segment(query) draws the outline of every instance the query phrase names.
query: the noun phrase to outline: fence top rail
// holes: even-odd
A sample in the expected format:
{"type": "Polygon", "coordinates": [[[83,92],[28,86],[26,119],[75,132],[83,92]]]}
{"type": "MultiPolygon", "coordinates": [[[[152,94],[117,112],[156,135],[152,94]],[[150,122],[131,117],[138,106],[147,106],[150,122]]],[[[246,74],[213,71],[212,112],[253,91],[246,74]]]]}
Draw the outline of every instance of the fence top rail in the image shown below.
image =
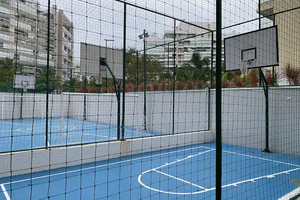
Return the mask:
{"type": "MultiPolygon", "coordinates": [[[[81,96],[85,96],[83,95],[88,96],[115,96],[115,93],[74,93],[64,92],[60,94],[65,95],[70,95],[81,96]]],[[[139,97],[139,94],[128,94],[127,92],[126,97],[139,97]]]]}

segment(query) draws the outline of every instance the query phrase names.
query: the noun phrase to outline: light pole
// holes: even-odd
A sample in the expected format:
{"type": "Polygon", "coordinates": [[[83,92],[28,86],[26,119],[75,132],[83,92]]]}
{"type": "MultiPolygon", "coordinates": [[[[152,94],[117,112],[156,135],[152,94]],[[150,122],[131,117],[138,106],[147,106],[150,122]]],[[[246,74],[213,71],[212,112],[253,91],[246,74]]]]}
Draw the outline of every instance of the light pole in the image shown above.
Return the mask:
{"type": "MultiPolygon", "coordinates": [[[[111,39],[105,39],[104,38],[105,42],[106,46],[105,44],[106,49],[105,53],[105,57],[108,63],[107,52],[107,42],[112,42],[115,40],[111,39]]],[[[106,93],[107,91],[107,85],[108,87],[107,81],[108,83],[107,79],[107,76],[108,74],[106,69],[106,93]]]]}
{"type": "Polygon", "coordinates": [[[143,39],[143,43],[144,55],[144,129],[147,130],[146,123],[146,38],[149,37],[148,31],[147,33],[145,29],[144,29],[142,34],[138,36],[140,38],[138,39],[143,39]]]}
{"type": "Polygon", "coordinates": [[[138,71],[139,65],[139,54],[137,50],[136,55],[136,60],[137,58],[136,63],[136,91],[138,92],[139,77],[139,69],[138,71]]]}

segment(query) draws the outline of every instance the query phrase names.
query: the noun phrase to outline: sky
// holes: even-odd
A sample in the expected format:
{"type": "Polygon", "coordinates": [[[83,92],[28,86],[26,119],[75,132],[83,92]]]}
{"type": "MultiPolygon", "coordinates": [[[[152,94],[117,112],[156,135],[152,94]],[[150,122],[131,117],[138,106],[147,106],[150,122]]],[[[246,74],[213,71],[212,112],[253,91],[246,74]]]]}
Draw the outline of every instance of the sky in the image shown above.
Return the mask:
{"type": "MultiPolygon", "coordinates": [[[[78,60],[80,56],[80,42],[88,43],[92,44],[105,46],[105,39],[113,39],[113,41],[107,43],[108,47],[119,48],[123,48],[123,34],[124,12],[124,6],[121,0],[51,0],[51,5],[57,5],[58,9],[64,10],[64,12],[74,24],[74,59],[78,60]]],[[[215,0],[123,0],[128,3],[149,9],[171,17],[193,23],[206,22],[215,23],[215,0]]],[[[144,43],[137,37],[143,33],[143,28],[151,35],[155,35],[162,38],[165,32],[173,29],[174,25],[174,20],[168,17],[153,13],[131,6],[127,6],[126,29],[127,47],[133,47],[138,49],[142,49],[144,43]]],[[[221,2],[223,2],[222,15],[223,27],[229,26],[257,18],[258,0],[226,0],[221,2]]],[[[223,30],[227,34],[236,34],[258,29],[258,21],[223,30]]],[[[47,0],[37,0],[42,9],[47,9],[47,0]]],[[[178,25],[178,21],[175,23],[178,25]]]]}

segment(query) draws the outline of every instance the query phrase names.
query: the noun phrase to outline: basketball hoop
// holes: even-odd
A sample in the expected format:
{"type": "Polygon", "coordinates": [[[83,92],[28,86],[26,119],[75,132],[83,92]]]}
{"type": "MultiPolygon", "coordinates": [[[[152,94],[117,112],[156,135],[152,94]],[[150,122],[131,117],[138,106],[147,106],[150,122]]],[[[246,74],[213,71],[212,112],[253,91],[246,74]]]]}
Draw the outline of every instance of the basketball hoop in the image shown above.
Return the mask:
{"type": "Polygon", "coordinates": [[[35,78],[34,76],[18,75],[14,75],[13,87],[15,88],[22,89],[23,92],[27,92],[27,89],[35,89],[35,85],[36,83],[35,78]]]}
{"type": "Polygon", "coordinates": [[[248,60],[244,61],[242,59],[241,63],[242,62],[240,69],[242,76],[242,77],[247,76],[248,72],[252,62],[252,60],[248,60]]]}
{"type": "Polygon", "coordinates": [[[24,85],[22,89],[24,90],[22,91],[26,93],[27,91],[27,86],[24,85]]]}
{"type": "Polygon", "coordinates": [[[26,93],[27,91],[28,81],[21,81],[21,83],[23,91],[24,92],[26,93]]]}

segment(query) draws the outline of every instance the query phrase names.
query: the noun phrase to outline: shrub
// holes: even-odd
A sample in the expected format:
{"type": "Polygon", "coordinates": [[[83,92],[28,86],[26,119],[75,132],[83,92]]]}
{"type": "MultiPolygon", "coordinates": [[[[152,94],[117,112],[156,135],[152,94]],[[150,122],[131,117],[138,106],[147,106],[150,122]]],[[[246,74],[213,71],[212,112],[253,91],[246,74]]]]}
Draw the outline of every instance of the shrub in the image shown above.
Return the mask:
{"type": "Polygon", "coordinates": [[[258,71],[256,70],[249,70],[247,77],[247,81],[249,85],[249,86],[254,87],[258,85],[259,80],[258,71]]]}
{"type": "Polygon", "coordinates": [[[243,79],[239,76],[236,76],[232,78],[231,83],[233,87],[244,87],[245,83],[244,85],[243,79]]]}
{"type": "MultiPolygon", "coordinates": [[[[265,75],[267,81],[269,85],[273,85],[273,74],[270,70],[270,72],[267,72],[265,75]]],[[[277,85],[278,76],[275,70],[274,77],[274,85],[277,85]]]]}
{"type": "Polygon", "coordinates": [[[146,87],[147,92],[148,91],[152,91],[153,89],[153,85],[151,84],[147,84],[146,87]]]}
{"type": "Polygon", "coordinates": [[[299,85],[300,83],[300,68],[298,68],[290,65],[292,64],[289,63],[284,67],[283,71],[283,75],[287,78],[287,82],[288,81],[290,85],[299,85]]]}

